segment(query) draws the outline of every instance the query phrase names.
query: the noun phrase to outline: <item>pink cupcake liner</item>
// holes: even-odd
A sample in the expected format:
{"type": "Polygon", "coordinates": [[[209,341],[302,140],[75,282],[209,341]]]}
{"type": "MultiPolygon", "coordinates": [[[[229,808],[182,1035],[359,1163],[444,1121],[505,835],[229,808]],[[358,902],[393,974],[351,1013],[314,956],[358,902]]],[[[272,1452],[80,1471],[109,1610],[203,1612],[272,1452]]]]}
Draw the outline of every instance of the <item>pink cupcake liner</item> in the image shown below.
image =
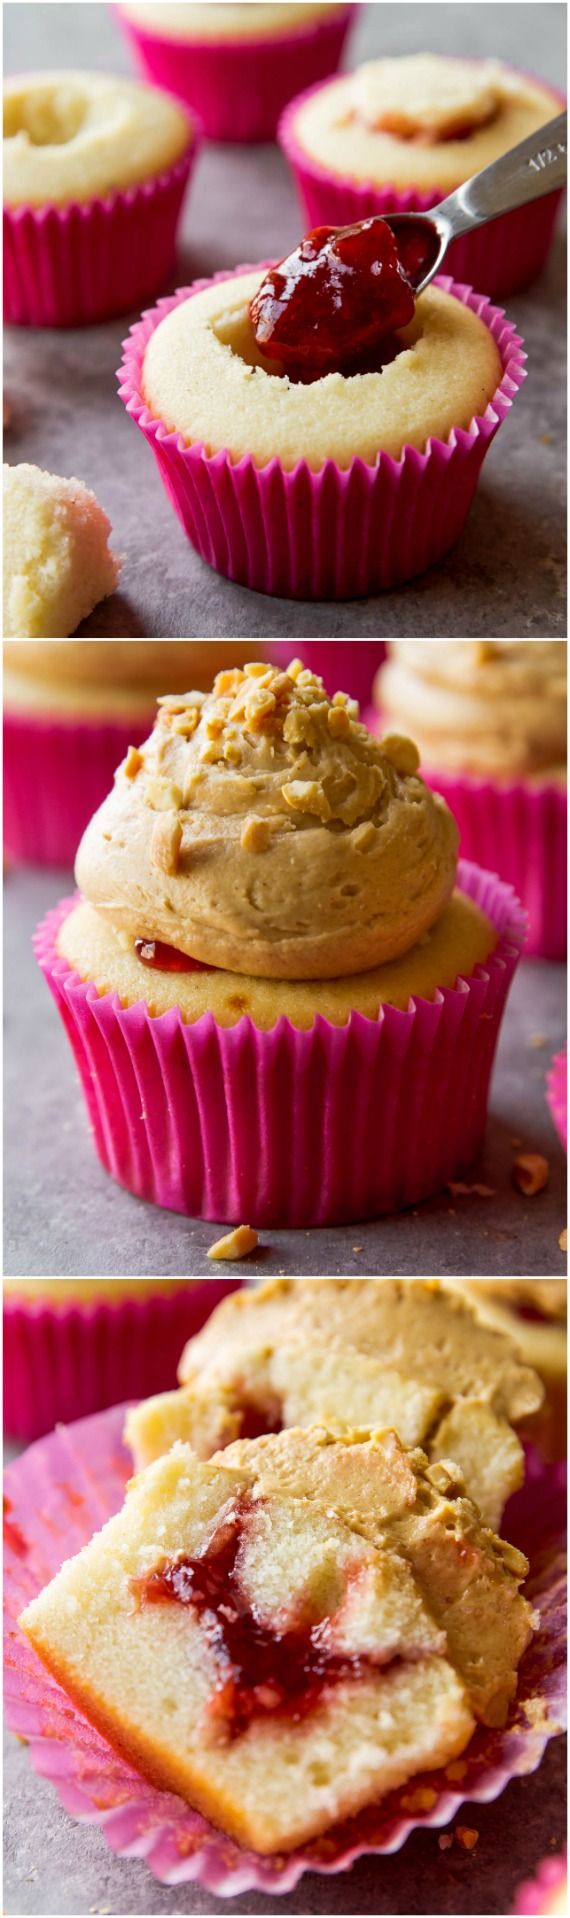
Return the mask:
{"type": "Polygon", "coordinates": [[[87,720],[12,710],[4,714],[4,844],[9,857],[17,861],[72,867],[80,839],[93,814],[107,796],[116,769],[131,745],[138,745],[148,736],[153,724],[155,707],[150,699],[148,716],[129,721],[97,719],[87,720]]]}
{"type": "MultiPolygon", "coordinates": [[[[454,279],[482,289],[493,298],[504,298],[532,282],[542,270],[551,246],[563,191],[559,190],[503,215],[483,227],[460,236],[450,246],[444,263],[454,279]]],[[[302,205],[312,227],[321,224],[341,225],[388,213],[426,212],[446,199],[449,189],[435,188],[426,193],[337,177],[304,152],[295,135],[295,123],[300,108],[318,88],[312,87],[289,103],[277,128],[279,141],[294,177],[302,205]]],[[[557,105],[565,106],[565,95],[553,90],[553,116],[557,105]]]]}
{"type": "Polygon", "coordinates": [[[421,768],[424,779],[445,798],[460,828],[460,848],[463,856],[496,871],[513,886],[529,917],[529,933],[525,954],[556,960],[563,959],[566,953],[567,923],[567,798],[565,789],[555,783],[535,784],[523,780],[499,785],[490,780],[421,768]]]}
{"type": "Polygon", "coordinates": [[[199,1882],[207,1891],[230,1897],[253,1889],[276,1896],[292,1891],[306,1871],[337,1875],[367,1853],[386,1855],[399,1850],[415,1828],[441,1828],[455,1817],[462,1803],[493,1803],[511,1780],[536,1771],[550,1738],[563,1730],[565,1721],[565,1565],[562,1545],[565,1521],[565,1473],[562,1467],[546,1467],[531,1453],[529,1482],[518,1500],[518,1541],[531,1558],[527,1592],[540,1618],[535,1636],[520,1667],[517,1697],[507,1726],[499,1731],[478,1727],[460,1763],[444,1771],[420,1774],[379,1804],[305,1848],[270,1859],[240,1848],[173,1794],[159,1791],[122,1760],[84,1719],[43,1666],[17,1627],[18,1613],[59,1568],[121,1505],[132,1462],[121,1444],[125,1406],[52,1433],[9,1467],[6,1476],[5,1559],[5,1704],[9,1728],[28,1743],[33,1770],[53,1784],[64,1807],[74,1818],[99,1825],[110,1848],[119,1855],[142,1857],[157,1879],[169,1884],[199,1882]],[[423,1791],[425,1810],[411,1813],[409,1797],[423,1791]]]}
{"type": "Polygon", "coordinates": [[[348,4],[335,15],[299,26],[296,30],[268,38],[223,41],[174,41],[142,26],[117,7],[118,19],[135,53],[136,61],[144,76],[179,97],[196,112],[208,138],[221,141],[254,142],[273,139],[282,109],[301,85],[306,87],[336,72],[355,8],[348,4]]]}
{"type": "Polygon", "coordinates": [[[199,1330],[224,1294],[239,1288],[241,1280],[211,1279],[200,1282],[188,1282],[186,1290],[170,1293],[157,1282],[156,1294],[111,1300],[72,1301],[56,1308],[47,1298],[35,1303],[5,1294],[3,1314],[4,1362],[4,1430],[12,1437],[25,1442],[43,1435],[59,1420],[72,1420],[122,1401],[126,1397],[144,1397],[176,1386],[178,1361],[187,1338],[199,1330]]]}
{"type": "Polygon", "coordinates": [[[567,1048],[565,1048],[554,1057],[547,1078],[547,1099],[552,1116],[565,1150],[567,1151],[567,1048]]]}
{"type": "Polygon", "coordinates": [[[151,181],[81,204],[73,202],[65,206],[4,208],[4,321],[34,327],[72,327],[99,322],[126,312],[152,297],[168,279],[174,265],[176,228],[186,186],[198,151],[198,135],[194,128],[188,151],[170,168],[151,181]]]}
{"type": "MultiPolygon", "coordinates": [[[[347,692],[364,708],[370,698],[375,675],[384,659],[386,650],[385,644],[377,641],[309,641],[304,639],[299,642],[300,654],[306,667],[322,676],[330,698],[339,690],[347,692]]],[[[291,662],[297,644],[289,640],[272,642],[270,650],[277,663],[285,668],[291,662]]]]}
{"type": "Polygon", "coordinates": [[[233,1028],[220,1028],[210,1013],[187,1025],[176,1008],[152,1018],[143,1002],[124,1008],[114,992],[99,996],[93,983],[84,984],[57,952],[57,933],[75,900],[65,900],[49,913],[35,935],[35,951],[70,1040],[83,1089],[96,1148],[105,1169],[130,1191],[167,1208],[206,1219],[266,1226],[316,1226],[374,1216],[418,1202],[464,1172],[476,1157],[484,1132],[489,1082],[502,1013],[524,939],[525,919],[511,888],[466,862],[458,871],[458,885],[491,917],[499,942],[485,965],[429,1001],[417,998],[405,1013],[386,1005],[376,1022],[355,1012],[341,1028],[318,1016],[309,1031],[298,1031],[285,1016],[267,1033],[243,1016],[233,1028]]]}
{"type": "MultiPolygon", "coordinates": [[[[317,473],[303,460],[287,471],[276,458],[260,468],[249,454],[234,462],[224,449],[209,456],[202,444],[189,444],[148,411],[142,392],[143,362],[148,339],[167,313],[214,281],[198,281],[161,301],[130,330],[118,375],[120,397],[153,451],[166,490],[186,534],[202,558],[224,576],[256,590],[285,597],[313,600],[361,597],[409,579],[439,559],[457,539],[469,510],[483,459],[525,376],[522,342],[502,311],[468,288],[442,275],[434,283],[480,315],[496,342],[503,368],[501,381],[483,415],[474,417],[468,429],[453,429],[447,440],[430,439],[423,453],[405,445],[399,461],[380,451],[374,467],[356,457],[345,470],[328,459],[317,473]]],[[[254,269],[249,265],[213,277],[222,282],[254,269]]]]}
{"type": "Polygon", "coordinates": [[[540,1862],[534,1879],[526,1881],[520,1885],[513,1911],[513,1918],[540,1918],[540,1914],[548,1914],[555,1910],[567,1909],[567,1854],[565,1852],[554,1857],[549,1855],[540,1862]]]}

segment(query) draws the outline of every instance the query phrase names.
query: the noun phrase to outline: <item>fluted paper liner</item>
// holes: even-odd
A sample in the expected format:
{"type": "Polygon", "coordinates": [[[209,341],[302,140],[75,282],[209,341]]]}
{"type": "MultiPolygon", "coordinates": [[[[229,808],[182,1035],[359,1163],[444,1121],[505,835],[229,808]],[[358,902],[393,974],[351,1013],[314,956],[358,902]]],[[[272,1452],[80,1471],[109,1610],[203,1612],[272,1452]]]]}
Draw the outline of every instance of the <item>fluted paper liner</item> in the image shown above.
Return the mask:
{"type": "Polygon", "coordinates": [[[150,699],[148,714],[141,719],[140,710],[132,720],[96,718],[86,720],[79,716],[9,710],[4,713],[4,843],[9,856],[17,861],[72,867],[79,842],[90,820],[109,792],[115,771],[131,745],[138,745],[147,738],[154,722],[155,706],[150,699]]]}
{"type": "Polygon", "coordinates": [[[113,1299],[74,1300],[70,1280],[70,1303],[54,1305],[47,1297],[35,1301],[6,1293],[3,1311],[4,1375],[3,1410],[4,1429],[10,1437],[27,1442],[51,1430],[58,1420],[71,1421],[132,1397],[144,1397],[176,1387],[178,1361],[186,1340],[198,1331],[223,1296],[241,1285],[238,1279],[211,1278],[200,1282],[188,1281],[185,1289],[172,1292],[157,1280],[156,1293],[113,1299]]]}
{"type": "Polygon", "coordinates": [[[529,925],[526,953],[557,961],[565,957],[567,938],[567,797],[565,785],[556,781],[533,782],[529,780],[501,782],[422,767],[422,776],[433,789],[442,794],[457,821],[460,832],[461,855],[485,866],[493,866],[514,888],[528,915],[529,925]]]}
{"type": "Polygon", "coordinates": [[[250,142],[273,139],[281,112],[293,93],[336,72],[355,8],[347,4],[335,14],[306,22],[279,35],[224,39],[175,39],[161,35],[156,22],[151,27],[128,16],[119,5],[116,11],[144,77],[178,96],[197,113],[204,131],[210,140],[250,142]]]}
{"type": "MultiPolygon", "coordinates": [[[[285,597],[319,600],[359,597],[387,589],[425,570],[443,555],[459,536],[469,509],[486,452],[525,377],[523,343],[502,310],[468,287],[441,274],[434,283],[477,313],[494,337],[502,363],[502,379],[482,415],[474,416],[468,428],[453,428],[446,441],[431,437],[422,453],[406,444],[398,460],[380,450],[373,465],[356,456],[345,469],[329,458],[316,472],[302,459],[289,471],[275,457],[262,467],[248,454],[235,461],[225,449],[210,455],[201,443],[190,444],[149,411],[142,392],[143,364],[148,339],[167,313],[214,281],[197,281],[145,312],[123,345],[123,361],[118,373],[120,398],[154,454],[165,489],[188,538],[202,558],[224,576],[256,590],[285,597]]],[[[256,269],[249,264],[214,276],[220,283],[256,269]]]]}
{"type": "MultiPolygon", "coordinates": [[[[456,280],[468,282],[494,299],[508,296],[531,283],[543,269],[552,244],[557,217],[563,197],[562,188],[493,219],[485,225],[462,234],[450,244],[444,263],[456,280]]],[[[388,183],[361,182],[328,170],[305,151],[296,137],[295,124],[299,109],[320,87],[310,87],[299,93],[284,110],[278,129],[279,142],[290,167],[310,226],[322,224],[342,225],[392,213],[428,212],[446,198],[450,188],[433,188],[426,192],[410,188],[401,190],[388,183]]],[[[553,91],[552,115],[565,104],[565,95],[553,91]]]]}
{"type": "Polygon", "coordinates": [[[552,1116],[565,1150],[567,1150],[567,1047],[554,1056],[554,1058],[547,1076],[547,1097],[552,1116]]]}
{"type": "Polygon", "coordinates": [[[299,1031],[284,1015],[270,1032],[257,1030],[249,1016],[223,1029],[209,1012],[187,1025],[176,1008],[152,1018],[143,1002],[123,1008],[116,992],[99,995],[93,983],[83,983],[57,951],[57,932],[75,900],[63,900],[38,927],[34,948],[73,1047],[99,1157],[109,1173],[138,1196],[192,1216],[258,1226],[313,1226],[374,1216],[420,1201],[466,1171],[481,1146],[485,1124],[489,1081],[501,1018],[524,938],[525,918],[510,887],[463,861],[457,883],[488,915],[497,931],[497,945],[484,964],[430,1001],[417,997],[405,1012],[385,1005],[375,1021],[355,1012],[341,1028],[318,1015],[309,1031],[299,1031]]]}
{"type": "Polygon", "coordinates": [[[493,1802],[512,1779],[535,1771],[550,1737],[563,1730],[565,1721],[565,1576],[563,1546],[566,1501],[564,1468],[545,1465],[530,1452],[526,1487],[507,1507],[502,1530],[530,1556],[528,1596],[539,1615],[538,1628],[520,1667],[517,1696],[505,1729],[478,1728],[462,1758],[443,1771],[420,1774],[374,1807],[288,1856],[260,1857],[218,1831],[176,1795],[158,1790],[118,1756],[77,1710],[46,1670],[16,1625],[20,1611],[59,1568],[121,1505],[132,1462],[121,1441],[125,1406],[58,1430],[29,1449],[6,1473],[5,1550],[5,1704],[9,1728],[28,1743],[33,1768],[54,1785],[63,1806],[74,1818],[99,1825],[111,1849],[121,1856],[141,1856],[157,1878],[170,1885],[194,1881],[220,1896],[234,1896],[252,1889],[278,1896],[292,1890],[306,1871],[337,1874],[366,1853],[385,1854],[399,1850],[414,1828],[446,1826],[465,1802],[493,1802]]]}

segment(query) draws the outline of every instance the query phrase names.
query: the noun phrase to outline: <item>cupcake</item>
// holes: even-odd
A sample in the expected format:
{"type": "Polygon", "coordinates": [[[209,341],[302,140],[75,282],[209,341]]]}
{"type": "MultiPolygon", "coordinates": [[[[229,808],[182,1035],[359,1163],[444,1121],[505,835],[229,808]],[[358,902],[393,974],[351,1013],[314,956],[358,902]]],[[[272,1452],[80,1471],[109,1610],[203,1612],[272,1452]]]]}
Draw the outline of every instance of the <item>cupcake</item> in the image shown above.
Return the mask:
{"type": "Polygon", "coordinates": [[[149,742],[126,757],[111,792],[84,835],[75,866],[80,899],[64,900],[39,929],[35,948],[76,1054],[98,1151],[107,1168],[134,1193],[181,1212],[251,1225],[308,1225],[372,1215],[417,1201],[466,1169],[482,1143],[490,1071],[502,1011],[524,935],[524,920],[511,889],[468,863],[456,870],[457,830],[448,809],[417,777],[417,752],[410,740],[392,735],[379,744],[358,721],[357,708],[342,692],[329,699],[320,680],[296,660],[286,673],[259,663],[217,675],[212,693],[164,698],[149,742]]]}
{"type": "Polygon", "coordinates": [[[381,726],[397,726],[404,713],[419,747],[425,779],[445,796],[459,824],[463,855],[493,869],[514,886],[530,917],[528,952],[552,959],[563,958],[566,950],[566,643],[561,641],[491,642],[392,642],[374,692],[381,726]]]}
{"type": "Polygon", "coordinates": [[[233,1280],[41,1280],[4,1280],[4,1429],[10,1437],[27,1442],[41,1436],[61,1420],[67,1422],[147,1392],[174,1385],[181,1339],[196,1333],[220,1298],[241,1282],[233,1280]]]}
{"type": "Polygon", "coordinates": [[[7,852],[13,859],[71,866],[82,834],[92,814],[105,796],[117,765],[131,746],[143,741],[153,722],[156,699],[166,685],[181,692],[193,684],[203,689],[211,685],[218,664],[244,660],[249,646],[244,642],[166,641],[150,642],[92,641],[27,643],[15,641],[4,645],[4,839],[7,852]]]}
{"type": "Polygon", "coordinates": [[[202,556],[222,574],[257,590],[302,599],[347,598],[373,593],[419,573],[452,546],[465,521],[484,455],[523,377],[520,342],[500,310],[443,276],[416,299],[399,259],[393,234],[385,221],[373,218],[346,232],[320,228],[277,266],[244,268],[182,290],[143,316],[125,344],[119,393],[155,455],[163,482],[188,537],[202,556]]]}
{"type": "Polygon", "coordinates": [[[117,76],[90,72],[34,72],[8,80],[4,92],[4,319],[22,325],[68,327],[103,321],[152,297],[166,281],[173,265],[177,222],[198,143],[197,129],[184,110],[166,94],[117,76]]]}
{"type": "Polygon", "coordinates": [[[527,1280],[452,1279],[443,1281],[445,1286],[467,1298],[481,1326],[487,1326],[508,1336],[524,1363],[533,1367],[543,1382],[545,1398],[537,1417],[533,1418],[529,1431],[537,1440],[545,1456],[551,1459],[565,1458],[566,1449],[567,1411],[567,1280],[527,1280]]]}
{"type": "Polygon", "coordinates": [[[194,108],[207,135],[214,140],[246,142],[273,139],[281,111],[301,85],[308,86],[337,70],[353,11],[351,5],[295,4],[282,0],[280,4],[215,4],[162,4],[121,5],[117,11],[143,73],[194,108]]]}
{"type": "MultiPolygon", "coordinates": [[[[327,221],[339,224],[391,212],[426,211],[559,114],[565,98],[554,88],[495,60],[464,60],[440,55],[416,54],[369,61],[352,73],[311,90],[292,101],[281,120],[279,136],[312,225],[327,221]]],[[[551,242],[562,191],[558,190],[458,237],[451,245],[446,261],[456,280],[465,280],[495,297],[503,297],[529,282],[542,270],[551,242]]]]}

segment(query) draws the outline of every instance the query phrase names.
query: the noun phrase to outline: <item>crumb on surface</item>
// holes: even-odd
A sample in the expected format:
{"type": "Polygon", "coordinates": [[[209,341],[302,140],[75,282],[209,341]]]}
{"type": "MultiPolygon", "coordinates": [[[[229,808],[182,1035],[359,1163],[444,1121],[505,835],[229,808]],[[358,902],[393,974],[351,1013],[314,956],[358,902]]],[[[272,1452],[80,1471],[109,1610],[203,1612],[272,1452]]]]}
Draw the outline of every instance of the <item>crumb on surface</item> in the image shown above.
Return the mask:
{"type": "Polygon", "coordinates": [[[483,1183],[467,1183],[460,1181],[449,1181],[445,1189],[449,1192],[452,1197],[474,1195],[485,1198],[495,1196],[496,1189],[489,1186],[483,1183]]]}
{"type": "Polygon", "coordinates": [[[472,1851],[475,1847],[478,1841],[479,1833],[477,1829],[461,1825],[455,1826],[455,1835],[458,1842],[463,1849],[467,1851],[472,1851]]]}
{"type": "Polygon", "coordinates": [[[561,1251],[566,1252],[568,1247],[568,1235],[567,1228],[564,1228],[562,1232],[560,1233],[558,1242],[561,1251]]]}
{"type": "Polygon", "coordinates": [[[541,1032],[535,1032],[529,1035],[528,1044],[531,1049],[542,1049],[547,1043],[546,1035],[541,1032]]]}
{"type": "Polygon", "coordinates": [[[512,1178],[519,1191],[526,1196],[534,1196],[547,1186],[549,1178],[549,1165],[547,1160],[542,1154],[528,1153],[521,1153],[513,1160],[512,1169],[512,1178]]]}
{"type": "Polygon", "coordinates": [[[444,1833],[438,1837],[438,1847],[443,1852],[452,1848],[453,1842],[453,1838],[452,1834],[444,1833]]]}
{"type": "Polygon", "coordinates": [[[208,1249],[207,1258],[215,1260],[235,1260],[243,1258],[254,1251],[258,1245],[258,1233],[248,1225],[240,1225],[219,1239],[208,1249]]]}

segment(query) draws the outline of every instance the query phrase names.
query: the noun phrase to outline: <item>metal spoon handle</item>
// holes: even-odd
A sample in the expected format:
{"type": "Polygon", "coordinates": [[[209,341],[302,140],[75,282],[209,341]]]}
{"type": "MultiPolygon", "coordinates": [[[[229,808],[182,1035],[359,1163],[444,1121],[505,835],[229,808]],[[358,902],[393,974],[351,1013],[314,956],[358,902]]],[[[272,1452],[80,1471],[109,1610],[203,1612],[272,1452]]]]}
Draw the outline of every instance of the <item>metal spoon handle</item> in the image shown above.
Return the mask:
{"type": "Polygon", "coordinates": [[[567,175],[566,149],[567,129],[566,112],[558,116],[450,194],[437,208],[437,218],[449,226],[449,238],[481,225],[501,214],[555,190],[565,183],[567,175]]]}

